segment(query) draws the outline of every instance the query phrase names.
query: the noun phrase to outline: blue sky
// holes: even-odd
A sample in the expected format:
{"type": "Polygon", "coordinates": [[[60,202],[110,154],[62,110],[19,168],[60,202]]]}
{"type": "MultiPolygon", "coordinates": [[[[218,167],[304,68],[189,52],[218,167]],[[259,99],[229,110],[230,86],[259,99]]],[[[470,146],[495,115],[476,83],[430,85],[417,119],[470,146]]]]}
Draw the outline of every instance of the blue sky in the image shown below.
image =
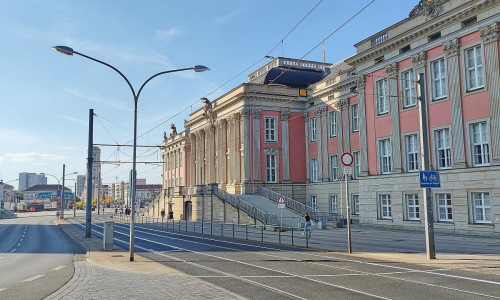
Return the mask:
{"type": "MultiPolygon", "coordinates": [[[[111,64],[126,75],[136,90],[151,75],[166,70],[189,67],[199,64],[208,66],[212,71],[201,73],[186,72],[167,74],[156,78],[143,89],[138,105],[138,145],[161,145],[164,131],[170,132],[170,123],[175,122],[180,132],[190,112],[201,107],[200,97],[206,97],[212,100],[247,80],[247,75],[267,62],[265,54],[322,61],[322,46],[303,56],[372,0],[341,1],[337,0],[325,0],[273,51],[269,53],[285,36],[320,0],[254,0],[250,1],[218,0],[211,1],[193,0],[178,1],[168,0],[133,1],[129,0],[87,1],[65,0],[0,0],[0,78],[2,113],[0,117],[0,178],[7,182],[18,178],[20,172],[47,173],[61,178],[63,163],[68,173],[75,172],[85,175],[86,167],[89,108],[94,110],[94,143],[107,144],[131,144],[133,136],[133,97],[125,81],[111,69],[79,56],[64,56],[51,50],[52,45],[67,45],[80,52],[111,64]]],[[[334,63],[355,54],[354,44],[404,19],[418,0],[375,0],[366,10],[329,38],[326,42],[326,62],[334,63]]],[[[110,183],[127,178],[132,164],[104,164],[102,173],[103,183],[110,183]]],[[[101,147],[103,160],[131,161],[131,148],[101,147]]],[[[148,183],[161,183],[161,166],[138,164],[138,178],[146,178],[148,183]]],[[[138,161],[160,161],[162,156],[158,150],[138,148],[138,161]]],[[[55,179],[48,177],[49,183],[56,183],[55,179]]]]}

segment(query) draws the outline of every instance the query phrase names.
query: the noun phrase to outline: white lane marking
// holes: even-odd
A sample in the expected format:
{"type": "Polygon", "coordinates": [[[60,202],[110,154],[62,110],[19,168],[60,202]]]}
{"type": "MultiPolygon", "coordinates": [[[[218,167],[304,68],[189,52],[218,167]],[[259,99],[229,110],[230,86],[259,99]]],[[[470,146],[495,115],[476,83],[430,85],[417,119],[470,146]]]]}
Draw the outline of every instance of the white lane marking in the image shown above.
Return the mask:
{"type": "Polygon", "coordinates": [[[16,251],[18,249],[16,248],[14,249],[9,253],[12,253],[16,251]]]}
{"type": "Polygon", "coordinates": [[[67,266],[59,266],[57,267],[52,269],[53,271],[57,271],[62,269],[66,267],[67,266]]]}
{"type": "Polygon", "coordinates": [[[18,243],[17,246],[19,247],[21,244],[22,243],[18,243]]]}
{"type": "Polygon", "coordinates": [[[0,257],[0,259],[3,259],[5,257],[0,257]]]}
{"type": "Polygon", "coordinates": [[[23,280],[23,282],[32,281],[40,278],[46,276],[44,275],[36,275],[27,279],[23,280]]]}
{"type": "Polygon", "coordinates": [[[7,289],[1,288],[0,287],[0,292],[5,290],[7,289]]]}

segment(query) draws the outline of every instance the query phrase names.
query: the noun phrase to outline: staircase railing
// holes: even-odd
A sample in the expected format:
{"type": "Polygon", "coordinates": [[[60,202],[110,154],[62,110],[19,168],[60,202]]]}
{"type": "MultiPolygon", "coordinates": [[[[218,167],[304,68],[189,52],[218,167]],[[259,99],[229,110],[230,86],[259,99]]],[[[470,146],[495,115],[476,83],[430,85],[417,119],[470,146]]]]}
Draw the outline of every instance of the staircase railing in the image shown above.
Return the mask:
{"type": "MultiPolygon", "coordinates": [[[[339,222],[343,221],[343,216],[335,213],[326,212],[320,211],[295,200],[285,195],[283,195],[286,201],[286,206],[287,208],[300,214],[304,214],[307,213],[314,219],[325,222],[327,221],[334,222],[339,222]]],[[[275,192],[263,187],[258,187],[258,194],[269,199],[273,201],[277,201],[282,194],[275,192]]]]}
{"type": "Polygon", "coordinates": [[[274,225],[278,224],[278,219],[277,215],[267,213],[260,209],[250,204],[245,201],[238,198],[234,195],[228,193],[214,186],[212,189],[213,194],[237,209],[243,211],[251,217],[267,225],[274,225]]]}

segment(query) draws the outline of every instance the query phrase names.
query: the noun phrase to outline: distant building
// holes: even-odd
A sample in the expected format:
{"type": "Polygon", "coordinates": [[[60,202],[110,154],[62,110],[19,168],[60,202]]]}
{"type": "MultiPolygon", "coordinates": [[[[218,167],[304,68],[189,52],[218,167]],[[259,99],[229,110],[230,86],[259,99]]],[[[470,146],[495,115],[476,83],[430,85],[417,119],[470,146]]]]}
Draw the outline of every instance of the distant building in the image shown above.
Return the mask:
{"type": "MultiPolygon", "coordinates": [[[[61,186],[57,184],[51,184],[47,185],[37,185],[30,187],[23,191],[23,200],[32,200],[37,199],[41,200],[50,199],[55,199],[61,186]]],[[[73,198],[72,190],[67,187],[64,188],[65,194],[65,199],[73,198]]]]}
{"type": "Polygon", "coordinates": [[[86,176],[84,175],[77,175],[77,179],[76,194],[79,197],[81,197],[85,187],[85,182],[86,176]]]}
{"type": "Polygon", "coordinates": [[[23,172],[19,174],[19,190],[21,191],[27,188],[37,185],[46,185],[47,183],[47,179],[45,175],[41,174],[23,172]]]}

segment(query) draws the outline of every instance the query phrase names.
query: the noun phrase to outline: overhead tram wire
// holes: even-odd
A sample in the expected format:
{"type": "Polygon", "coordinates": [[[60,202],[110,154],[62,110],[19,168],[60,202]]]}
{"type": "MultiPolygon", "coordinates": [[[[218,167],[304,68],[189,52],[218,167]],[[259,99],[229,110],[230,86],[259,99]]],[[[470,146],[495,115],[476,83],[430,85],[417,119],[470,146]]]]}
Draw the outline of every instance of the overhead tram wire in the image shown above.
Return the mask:
{"type": "MultiPolygon", "coordinates": [[[[372,4],[376,1],[372,0],[360,10],[340,26],[331,33],[319,43],[299,59],[301,60],[308,55],[337,32],[346,25],[372,4]]],[[[146,134],[168,122],[173,118],[187,110],[193,107],[193,105],[198,103],[198,100],[192,104],[186,107],[168,119],[160,123],[156,126],[151,129],[140,135],[141,137],[146,134]]],[[[245,72],[252,67],[264,59],[263,57],[255,63],[226,82],[208,94],[206,95],[208,96],[225,85],[239,76],[244,72],[245,72]]],[[[298,23],[300,24],[322,1],[322,0],[298,23]]],[[[292,67],[288,67],[282,74],[273,79],[273,81],[277,79],[292,67]]],[[[272,51],[283,42],[283,38],[273,49],[272,51]]],[[[297,25],[291,30],[293,31],[298,25],[297,25]]],[[[287,36],[292,32],[290,32],[285,36],[287,36]]]]}
{"type": "MultiPolygon", "coordinates": [[[[323,41],[328,39],[332,37],[333,35],[350,22],[361,13],[365,10],[372,4],[377,0],[372,0],[366,5],[358,11],[345,22],[328,35],[328,36],[315,46],[298,60],[301,60],[308,55],[313,51],[319,46],[322,45],[323,41]]],[[[273,81],[277,79],[281,76],[287,71],[291,69],[291,67],[287,67],[285,71],[272,80],[273,81]]],[[[304,115],[300,114],[295,117],[289,119],[289,121],[291,121],[304,115]]],[[[191,153],[189,158],[195,157],[196,153],[191,153]]],[[[229,140],[226,142],[234,142],[234,140],[229,140]]],[[[287,101],[289,102],[284,102],[284,104],[291,102],[292,100],[287,101]]],[[[187,108],[183,110],[189,109],[189,107],[188,106],[187,108]]],[[[264,129],[262,128],[259,130],[261,131],[264,129]]],[[[164,123],[168,121],[168,120],[164,122],[164,123]]],[[[254,133],[256,132],[258,131],[254,131],[254,133]]],[[[215,150],[213,149],[211,148],[211,150],[215,150]]],[[[253,93],[256,94],[256,92],[253,93]]]]}

